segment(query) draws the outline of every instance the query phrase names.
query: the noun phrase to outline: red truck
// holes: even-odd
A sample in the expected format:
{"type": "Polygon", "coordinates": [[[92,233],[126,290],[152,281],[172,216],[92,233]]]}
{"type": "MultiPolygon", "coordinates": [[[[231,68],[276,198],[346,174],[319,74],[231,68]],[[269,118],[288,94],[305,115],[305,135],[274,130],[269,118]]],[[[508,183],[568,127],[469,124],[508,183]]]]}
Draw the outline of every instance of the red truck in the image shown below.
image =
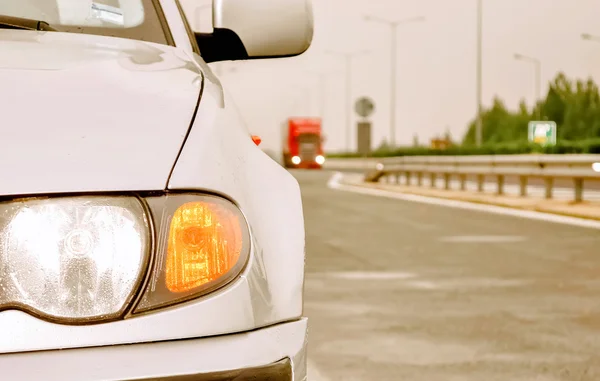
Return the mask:
{"type": "Polygon", "coordinates": [[[285,168],[295,168],[320,169],[325,160],[322,145],[323,139],[322,135],[321,118],[305,118],[299,117],[297,118],[290,118],[285,121],[283,125],[283,141],[282,145],[283,157],[283,163],[285,168]]]}

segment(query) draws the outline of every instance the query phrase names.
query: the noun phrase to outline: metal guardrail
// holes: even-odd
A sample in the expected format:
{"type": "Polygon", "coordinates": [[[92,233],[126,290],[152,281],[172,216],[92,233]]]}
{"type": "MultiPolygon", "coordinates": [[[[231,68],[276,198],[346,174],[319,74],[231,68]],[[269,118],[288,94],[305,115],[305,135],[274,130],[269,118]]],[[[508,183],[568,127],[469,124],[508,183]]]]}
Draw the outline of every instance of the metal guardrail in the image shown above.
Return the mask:
{"type": "Polygon", "coordinates": [[[460,190],[466,190],[467,178],[474,176],[477,180],[477,188],[479,192],[483,192],[485,177],[495,176],[497,186],[496,193],[500,195],[504,194],[505,178],[510,176],[519,177],[520,196],[527,196],[528,179],[533,178],[539,178],[544,180],[545,188],[545,198],[552,199],[554,179],[569,179],[573,180],[574,202],[583,202],[584,181],[600,181],[600,172],[594,171],[593,163],[600,163],[600,155],[509,155],[487,156],[413,156],[382,158],[370,158],[330,159],[326,161],[324,168],[329,169],[365,172],[365,181],[376,182],[386,178],[390,183],[393,178],[396,183],[401,183],[403,177],[405,184],[409,184],[412,176],[416,177],[418,186],[422,185],[423,176],[429,176],[434,187],[438,176],[443,176],[445,189],[449,189],[452,178],[458,177],[460,184],[460,190]]]}

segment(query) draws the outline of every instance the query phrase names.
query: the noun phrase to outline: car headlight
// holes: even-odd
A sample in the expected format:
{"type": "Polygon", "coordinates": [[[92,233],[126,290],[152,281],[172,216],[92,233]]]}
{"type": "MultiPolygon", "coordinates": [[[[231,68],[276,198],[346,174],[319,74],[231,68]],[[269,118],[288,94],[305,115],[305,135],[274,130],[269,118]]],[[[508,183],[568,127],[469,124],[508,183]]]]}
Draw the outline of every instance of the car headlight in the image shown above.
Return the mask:
{"type": "Polygon", "coordinates": [[[22,306],[31,312],[48,317],[73,321],[85,321],[114,318],[122,315],[137,291],[145,272],[151,242],[149,224],[142,202],[138,198],[120,197],[98,197],[26,199],[0,203],[0,306],[22,306]]]}
{"type": "Polygon", "coordinates": [[[245,218],[239,209],[232,203],[220,197],[205,195],[171,194],[165,198],[161,197],[146,198],[155,217],[157,233],[157,260],[154,265],[151,277],[144,291],[142,298],[134,312],[137,313],[187,300],[212,291],[235,278],[245,267],[250,251],[250,235],[245,218]]]}
{"type": "Polygon", "coordinates": [[[195,298],[222,286],[238,276],[246,264],[250,250],[250,235],[244,216],[234,204],[220,197],[195,194],[171,194],[144,198],[133,196],[86,196],[19,199],[0,203],[0,309],[12,308],[24,310],[49,320],[73,324],[98,322],[124,317],[131,313],[143,312],[195,298]]]}

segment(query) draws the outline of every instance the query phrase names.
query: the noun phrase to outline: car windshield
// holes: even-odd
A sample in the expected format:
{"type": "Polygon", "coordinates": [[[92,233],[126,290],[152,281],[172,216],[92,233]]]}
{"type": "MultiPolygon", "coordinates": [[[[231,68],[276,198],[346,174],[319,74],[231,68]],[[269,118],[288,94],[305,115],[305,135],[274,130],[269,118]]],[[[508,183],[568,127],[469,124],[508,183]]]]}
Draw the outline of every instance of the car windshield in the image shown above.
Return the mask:
{"type": "Polygon", "coordinates": [[[77,33],[119,37],[166,44],[168,43],[166,28],[160,16],[161,10],[155,0],[0,0],[0,15],[28,19],[43,21],[61,32],[77,33]]]}
{"type": "Polygon", "coordinates": [[[298,142],[302,144],[318,144],[320,139],[318,138],[320,137],[316,134],[308,133],[303,133],[298,136],[298,142]]]}

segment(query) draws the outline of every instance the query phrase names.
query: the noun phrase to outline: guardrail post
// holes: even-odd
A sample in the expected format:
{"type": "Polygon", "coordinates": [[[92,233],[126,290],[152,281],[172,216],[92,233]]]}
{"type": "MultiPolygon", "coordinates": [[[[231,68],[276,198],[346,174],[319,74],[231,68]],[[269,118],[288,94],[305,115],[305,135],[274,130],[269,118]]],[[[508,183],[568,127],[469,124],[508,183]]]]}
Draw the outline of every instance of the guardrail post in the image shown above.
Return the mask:
{"type": "Polygon", "coordinates": [[[449,173],[445,173],[443,174],[444,178],[444,186],[445,190],[449,190],[450,189],[450,185],[451,175],[449,173]]]}
{"type": "Polygon", "coordinates": [[[553,184],[553,178],[549,177],[547,178],[545,178],[545,197],[546,199],[550,199],[552,198],[553,184]]]}
{"type": "Polygon", "coordinates": [[[466,182],[467,176],[465,174],[461,174],[459,175],[460,183],[460,189],[461,191],[465,191],[466,189],[466,182]]]}
{"type": "Polygon", "coordinates": [[[498,175],[497,178],[497,194],[499,195],[503,195],[504,193],[504,185],[505,179],[503,175],[498,175]]]}
{"type": "Polygon", "coordinates": [[[520,176],[519,180],[520,184],[520,196],[522,197],[526,197],[527,195],[527,188],[528,180],[526,176],[520,176]]]}
{"type": "Polygon", "coordinates": [[[483,175],[477,175],[477,186],[478,192],[483,192],[484,190],[484,184],[485,176],[483,175]]]}
{"type": "Polygon", "coordinates": [[[574,181],[574,200],[577,204],[578,203],[583,201],[583,192],[584,180],[581,178],[575,178],[574,181]]]}
{"type": "Polygon", "coordinates": [[[584,202],[585,182],[599,180],[598,173],[598,164],[600,164],[600,155],[514,155],[509,158],[500,158],[500,156],[483,156],[479,158],[470,158],[459,157],[451,158],[425,157],[420,159],[406,160],[402,157],[392,158],[384,162],[362,159],[362,161],[342,160],[338,162],[334,159],[328,161],[324,168],[342,170],[355,169],[365,170],[365,181],[372,182],[390,183],[394,182],[414,186],[416,182],[411,179],[411,175],[417,177],[416,185],[421,187],[425,184],[424,176],[431,178],[431,189],[437,189],[436,179],[442,176],[445,189],[452,189],[453,176],[457,176],[461,191],[467,191],[472,186],[466,182],[475,181],[477,191],[483,193],[489,188],[486,183],[487,177],[493,176],[498,180],[493,193],[506,194],[506,176],[518,178],[520,196],[524,198],[529,196],[529,178],[539,178],[544,180],[544,198],[548,200],[553,198],[555,179],[559,178],[572,180],[572,202],[579,203],[584,202]]]}

